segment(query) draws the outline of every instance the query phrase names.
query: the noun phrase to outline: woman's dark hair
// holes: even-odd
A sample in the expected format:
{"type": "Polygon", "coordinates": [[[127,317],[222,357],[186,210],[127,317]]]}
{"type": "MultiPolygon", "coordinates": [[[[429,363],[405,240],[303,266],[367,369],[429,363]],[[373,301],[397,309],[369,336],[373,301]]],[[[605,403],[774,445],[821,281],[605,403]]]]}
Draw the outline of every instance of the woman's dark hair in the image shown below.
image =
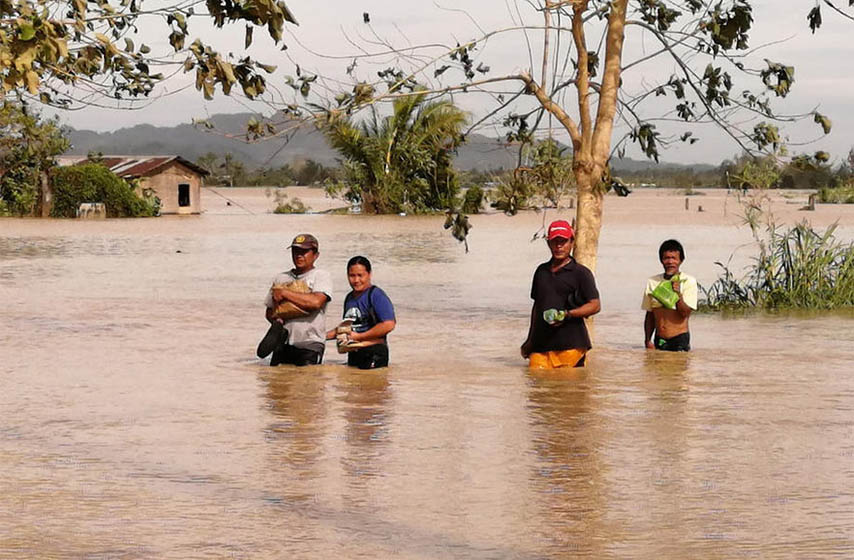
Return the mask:
{"type": "Polygon", "coordinates": [[[664,252],[673,251],[678,251],[680,256],[680,261],[685,261],[685,256],[683,247],[680,242],[674,239],[669,239],[662,243],[659,249],[659,257],[660,261],[663,259],[664,252]]]}
{"type": "Polygon", "coordinates": [[[357,265],[363,265],[369,274],[371,271],[371,263],[366,257],[362,256],[354,256],[348,261],[347,266],[347,271],[349,271],[352,266],[357,265]]]}

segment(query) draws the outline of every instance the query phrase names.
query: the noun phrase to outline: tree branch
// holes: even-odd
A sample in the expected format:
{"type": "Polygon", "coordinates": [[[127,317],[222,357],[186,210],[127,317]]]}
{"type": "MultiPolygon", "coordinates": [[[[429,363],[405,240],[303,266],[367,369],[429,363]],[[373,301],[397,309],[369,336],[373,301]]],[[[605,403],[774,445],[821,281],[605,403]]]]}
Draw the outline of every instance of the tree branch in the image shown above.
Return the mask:
{"type": "Polygon", "coordinates": [[[551,99],[543,89],[536,84],[528,72],[523,72],[521,76],[527,86],[527,90],[535,96],[545,110],[555,116],[568,132],[572,141],[574,151],[577,152],[582,149],[582,136],[577,125],[561,107],[551,99]]]}
{"type": "Polygon", "coordinates": [[[846,13],[832,3],[828,0],[824,0],[824,2],[834,10],[844,17],[849,19],[850,20],[854,21],[854,17],[846,13]]]}

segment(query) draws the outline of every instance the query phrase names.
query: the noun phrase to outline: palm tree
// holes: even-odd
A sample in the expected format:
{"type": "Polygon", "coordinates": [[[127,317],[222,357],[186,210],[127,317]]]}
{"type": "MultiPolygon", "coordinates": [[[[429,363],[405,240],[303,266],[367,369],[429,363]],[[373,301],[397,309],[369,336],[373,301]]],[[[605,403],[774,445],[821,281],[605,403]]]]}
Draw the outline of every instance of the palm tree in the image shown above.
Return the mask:
{"type": "Polygon", "coordinates": [[[348,117],[341,116],[332,120],[325,129],[327,139],[343,158],[345,198],[361,202],[362,210],[369,213],[394,213],[402,211],[422,212],[452,207],[458,188],[457,177],[452,165],[452,153],[463,141],[462,130],[467,121],[467,115],[449,101],[425,102],[426,94],[404,97],[394,101],[392,114],[382,118],[373,108],[370,120],[357,124],[348,117]]]}

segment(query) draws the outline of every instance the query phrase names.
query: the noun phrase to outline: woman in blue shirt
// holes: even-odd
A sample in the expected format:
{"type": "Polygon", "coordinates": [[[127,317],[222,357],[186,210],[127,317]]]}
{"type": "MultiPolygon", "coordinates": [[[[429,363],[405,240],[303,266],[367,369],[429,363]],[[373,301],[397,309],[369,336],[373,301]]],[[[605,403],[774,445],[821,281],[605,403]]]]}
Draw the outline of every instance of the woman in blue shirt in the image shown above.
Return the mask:
{"type": "MultiPolygon", "coordinates": [[[[357,256],[350,259],[347,265],[348,282],[353,290],[345,297],[343,319],[352,321],[351,331],[348,335],[348,344],[343,345],[346,350],[348,346],[357,348],[348,352],[348,365],[362,369],[370,369],[388,366],[389,352],[387,341],[387,336],[396,326],[393,304],[383,290],[371,284],[371,262],[363,256],[357,256]]],[[[335,338],[336,332],[334,329],[328,333],[328,338],[335,338]]]]}

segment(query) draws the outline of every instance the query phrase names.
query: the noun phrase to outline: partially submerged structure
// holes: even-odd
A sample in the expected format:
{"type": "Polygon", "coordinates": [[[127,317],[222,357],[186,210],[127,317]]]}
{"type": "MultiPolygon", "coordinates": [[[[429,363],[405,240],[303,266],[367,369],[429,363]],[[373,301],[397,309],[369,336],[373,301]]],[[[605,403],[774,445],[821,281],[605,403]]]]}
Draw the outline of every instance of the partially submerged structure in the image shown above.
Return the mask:
{"type": "Polygon", "coordinates": [[[197,165],[177,155],[145,156],[129,156],[106,155],[91,159],[84,156],[65,156],[58,158],[59,165],[76,165],[86,163],[98,163],[110,169],[113,173],[126,180],[138,180],[138,186],[141,195],[143,190],[149,189],[161,200],[161,214],[199,214],[201,210],[201,188],[209,172],[197,165]]]}

